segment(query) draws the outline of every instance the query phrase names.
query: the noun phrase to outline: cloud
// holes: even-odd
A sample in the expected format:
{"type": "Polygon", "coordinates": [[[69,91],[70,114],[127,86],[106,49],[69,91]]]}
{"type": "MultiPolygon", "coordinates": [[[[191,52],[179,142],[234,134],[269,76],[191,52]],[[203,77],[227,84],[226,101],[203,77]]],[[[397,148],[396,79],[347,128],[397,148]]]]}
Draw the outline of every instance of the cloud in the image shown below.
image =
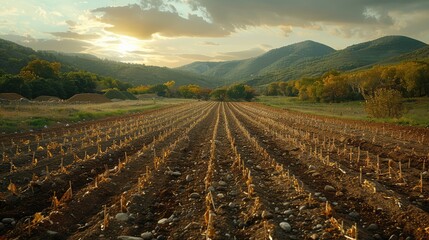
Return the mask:
{"type": "Polygon", "coordinates": [[[227,52],[219,52],[214,55],[216,56],[211,56],[200,54],[180,54],[176,56],[178,56],[185,59],[189,59],[193,61],[226,61],[239,60],[246,59],[258,56],[266,52],[266,51],[260,48],[252,48],[250,49],[241,51],[227,52]]]}
{"type": "Polygon", "coordinates": [[[232,1],[228,0],[188,0],[187,2],[196,10],[203,12],[210,18],[211,22],[221,25],[225,29],[231,31],[235,31],[239,29],[245,29],[254,26],[276,26],[281,28],[284,32],[286,36],[290,33],[291,27],[298,27],[322,30],[321,24],[331,26],[335,26],[339,32],[345,31],[344,35],[357,34],[367,34],[375,29],[384,32],[388,32],[390,28],[394,28],[395,24],[411,14],[422,11],[427,14],[429,7],[429,1],[423,0],[411,0],[407,1],[397,0],[383,0],[379,1],[363,0],[334,0],[312,1],[311,4],[307,1],[297,0],[268,0],[264,1],[256,0],[236,0],[232,1]],[[347,28],[353,28],[353,31],[348,31],[347,28]]]}
{"type": "MultiPolygon", "coordinates": [[[[141,0],[139,4],[117,7],[109,7],[94,9],[93,13],[98,14],[98,21],[110,25],[104,28],[114,33],[136,37],[142,39],[151,39],[155,35],[166,37],[225,37],[235,32],[254,27],[278,27],[288,38],[298,28],[323,31],[327,28],[336,29],[328,31],[342,37],[357,36],[369,36],[374,31],[385,34],[398,29],[398,22],[403,23],[405,18],[410,23],[416,21],[407,17],[421,11],[427,14],[429,7],[429,0],[382,0],[378,1],[366,0],[335,0],[313,1],[309,5],[308,1],[296,0],[215,0],[141,0]],[[185,15],[183,9],[187,9],[185,15]]],[[[418,34],[417,30],[411,32],[418,34]]],[[[421,21],[416,24],[420,25],[421,21]]]]}
{"type": "Polygon", "coordinates": [[[62,38],[67,39],[84,40],[91,40],[96,39],[100,36],[96,34],[81,34],[69,31],[66,32],[50,32],[51,35],[62,38]]]}
{"type": "Polygon", "coordinates": [[[105,28],[106,30],[117,34],[121,34],[143,39],[151,39],[153,35],[157,34],[166,37],[177,37],[181,36],[200,37],[221,37],[230,34],[230,32],[225,30],[219,25],[208,22],[198,15],[190,14],[185,18],[181,17],[177,12],[162,11],[157,9],[144,9],[137,5],[128,5],[130,6],[99,8],[92,11],[95,13],[102,13],[98,20],[103,23],[111,25],[105,28]]]}
{"type": "Polygon", "coordinates": [[[246,50],[242,51],[228,52],[218,53],[218,55],[214,58],[221,60],[238,60],[250,58],[255,57],[262,54],[266,52],[266,51],[261,48],[256,47],[258,48],[253,48],[246,50]]]}
{"type": "Polygon", "coordinates": [[[75,21],[69,20],[64,21],[67,22],[65,23],[71,27],[73,27],[77,26],[77,23],[75,21]]]}
{"type": "Polygon", "coordinates": [[[67,39],[62,40],[46,39],[36,39],[30,36],[8,35],[0,35],[0,38],[15,42],[21,45],[32,48],[36,50],[50,50],[69,53],[84,52],[89,46],[90,48],[91,44],[82,41],[67,39]]]}
{"type": "Polygon", "coordinates": [[[199,54],[179,54],[178,56],[185,59],[190,59],[194,61],[209,61],[215,59],[215,58],[210,56],[199,54]]]}
{"type": "Polygon", "coordinates": [[[202,43],[202,45],[211,46],[219,46],[220,44],[214,42],[208,41],[206,41],[202,43]]]}

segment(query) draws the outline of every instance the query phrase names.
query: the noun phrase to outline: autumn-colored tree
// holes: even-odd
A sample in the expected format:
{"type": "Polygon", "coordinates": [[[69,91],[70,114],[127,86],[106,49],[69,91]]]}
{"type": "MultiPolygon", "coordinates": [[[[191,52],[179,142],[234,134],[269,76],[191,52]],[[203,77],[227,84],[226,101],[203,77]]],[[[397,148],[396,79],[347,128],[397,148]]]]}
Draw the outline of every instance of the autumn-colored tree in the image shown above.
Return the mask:
{"type": "Polygon", "coordinates": [[[376,90],[372,96],[367,97],[365,107],[366,112],[372,117],[381,118],[400,118],[403,114],[402,95],[398,90],[381,88],[376,90]]]}
{"type": "Polygon", "coordinates": [[[59,77],[60,72],[61,64],[57,62],[51,62],[44,60],[37,59],[29,62],[25,67],[21,69],[21,71],[20,75],[25,78],[31,80],[33,80],[37,78],[52,79],[58,79],[59,77]]]}

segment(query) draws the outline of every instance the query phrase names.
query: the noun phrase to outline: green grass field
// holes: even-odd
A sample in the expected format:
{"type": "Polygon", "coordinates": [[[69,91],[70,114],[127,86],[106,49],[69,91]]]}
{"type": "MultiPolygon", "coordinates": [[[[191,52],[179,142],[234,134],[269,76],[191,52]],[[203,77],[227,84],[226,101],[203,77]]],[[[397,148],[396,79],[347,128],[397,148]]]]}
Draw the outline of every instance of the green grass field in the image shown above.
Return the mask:
{"type": "Polygon", "coordinates": [[[404,125],[408,125],[429,127],[429,98],[421,98],[407,99],[404,101],[405,113],[400,119],[377,119],[368,117],[364,109],[364,102],[358,101],[339,103],[318,103],[302,101],[295,97],[264,96],[260,96],[256,101],[271,106],[302,112],[319,115],[343,118],[379,122],[386,122],[404,125]]]}
{"type": "Polygon", "coordinates": [[[146,111],[152,109],[160,108],[195,100],[179,99],[174,99],[162,98],[155,101],[151,99],[94,104],[81,104],[59,103],[18,103],[4,104],[0,105],[0,134],[33,130],[60,124],[74,123],[82,121],[98,119],[106,117],[115,116],[146,111]]]}

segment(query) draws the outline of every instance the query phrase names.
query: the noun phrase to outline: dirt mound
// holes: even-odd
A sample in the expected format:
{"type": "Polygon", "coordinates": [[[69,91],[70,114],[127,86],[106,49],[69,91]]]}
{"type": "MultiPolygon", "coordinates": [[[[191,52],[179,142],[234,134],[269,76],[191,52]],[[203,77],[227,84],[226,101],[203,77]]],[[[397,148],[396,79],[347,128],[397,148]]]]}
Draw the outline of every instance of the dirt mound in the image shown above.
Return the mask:
{"type": "Polygon", "coordinates": [[[68,99],[67,102],[74,103],[102,103],[111,102],[111,100],[104,96],[99,94],[93,93],[83,93],[81,94],[77,94],[68,99]]]}
{"type": "Polygon", "coordinates": [[[49,96],[44,95],[37,97],[34,99],[32,100],[37,101],[61,101],[61,99],[57,97],[53,96],[49,96]]]}
{"type": "Polygon", "coordinates": [[[109,90],[103,95],[106,97],[113,100],[113,99],[130,100],[137,100],[137,98],[132,94],[126,91],[121,91],[114,89],[110,90],[109,90]]]}
{"type": "Polygon", "coordinates": [[[0,99],[6,99],[4,100],[14,101],[22,99],[20,98],[25,98],[21,95],[16,93],[0,93],[0,99]]]}

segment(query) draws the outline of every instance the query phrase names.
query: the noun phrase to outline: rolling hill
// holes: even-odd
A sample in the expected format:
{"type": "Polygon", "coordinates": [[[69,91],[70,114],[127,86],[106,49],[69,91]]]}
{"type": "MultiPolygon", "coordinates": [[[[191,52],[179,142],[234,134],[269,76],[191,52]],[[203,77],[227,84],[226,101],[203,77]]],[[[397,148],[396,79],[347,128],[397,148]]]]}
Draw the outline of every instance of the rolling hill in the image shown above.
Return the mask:
{"type": "Polygon", "coordinates": [[[387,36],[375,40],[353,45],[341,50],[335,50],[325,45],[310,41],[298,43],[272,50],[260,56],[254,58],[236,61],[222,62],[213,63],[207,62],[198,62],[183,66],[178,69],[180,69],[202,74],[208,76],[228,79],[234,81],[245,81],[252,86],[263,85],[275,81],[288,80],[316,76],[320,75],[330,70],[349,71],[384,63],[393,63],[402,61],[429,57],[429,52],[428,45],[420,41],[404,36],[387,36]]]}
{"type": "Polygon", "coordinates": [[[138,64],[131,64],[99,59],[100,58],[87,54],[68,54],[49,51],[34,51],[33,49],[24,47],[9,41],[0,39],[0,72],[16,74],[30,61],[38,58],[50,61],[56,61],[61,63],[63,72],[83,70],[107,77],[112,77],[121,81],[130,83],[134,85],[149,85],[158,84],[173,80],[175,81],[177,86],[192,84],[197,84],[203,87],[216,87],[219,82],[214,79],[202,75],[170,68],[153,66],[149,66],[138,64]]]}
{"type": "Polygon", "coordinates": [[[219,86],[239,82],[245,82],[254,86],[264,85],[274,81],[284,81],[306,77],[318,76],[330,70],[349,71],[370,67],[377,64],[386,64],[425,58],[429,58],[429,46],[423,42],[404,36],[387,36],[375,40],[353,45],[341,50],[335,50],[328,46],[312,41],[306,41],[271,50],[257,57],[241,60],[221,62],[196,62],[174,69],[163,67],[124,63],[100,59],[94,56],[86,54],[69,54],[46,51],[36,51],[5,40],[0,39],[0,72],[15,74],[30,61],[38,58],[50,61],[57,61],[61,63],[63,72],[82,70],[113,78],[136,85],[152,85],[174,80],[177,86],[192,84],[197,84],[203,87],[213,88],[219,86]]]}
{"type": "Polygon", "coordinates": [[[243,60],[220,62],[197,62],[177,68],[179,69],[193,72],[216,78],[233,79],[239,80],[252,78],[253,76],[265,74],[291,65],[295,65],[307,60],[326,55],[335,51],[335,50],[325,45],[312,41],[305,41],[302,42],[271,50],[257,57],[243,60]]]}

